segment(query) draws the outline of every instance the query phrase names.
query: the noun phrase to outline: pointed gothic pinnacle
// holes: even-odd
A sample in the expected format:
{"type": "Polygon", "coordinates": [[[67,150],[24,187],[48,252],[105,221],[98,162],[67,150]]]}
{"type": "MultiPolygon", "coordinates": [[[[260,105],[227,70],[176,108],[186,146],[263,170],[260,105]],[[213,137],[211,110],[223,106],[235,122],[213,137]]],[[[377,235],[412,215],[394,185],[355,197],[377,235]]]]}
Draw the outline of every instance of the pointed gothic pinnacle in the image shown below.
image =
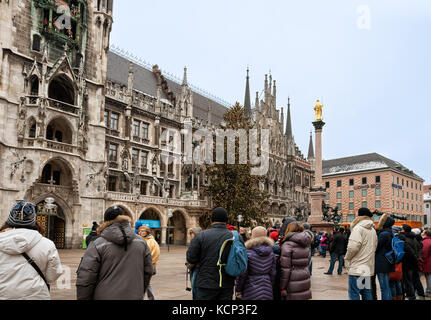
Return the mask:
{"type": "Polygon", "coordinates": [[[184,69],[184,73],[182,85],[185,86],[189,85],[188,84],[187,77],[187,68],[185,65],[184,69]]]}
{"type": "Polygon", "coordinates": [[[68,47],[67,43],[65,43],[64,48],[64,55],[66,56],[67,55],[68,47]]]}

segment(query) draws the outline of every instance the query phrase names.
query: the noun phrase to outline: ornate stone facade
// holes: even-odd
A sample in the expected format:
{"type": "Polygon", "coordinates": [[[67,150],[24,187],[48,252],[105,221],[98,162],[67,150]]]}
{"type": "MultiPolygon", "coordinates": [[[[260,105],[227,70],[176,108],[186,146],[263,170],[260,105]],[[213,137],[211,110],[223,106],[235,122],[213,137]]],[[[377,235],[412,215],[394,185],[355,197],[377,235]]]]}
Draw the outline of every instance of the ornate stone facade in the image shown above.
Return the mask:
{"type": "MultiPolygon", "coordinates": [[[[40,220],[56,242],[67,248],[79,248],[82,243],[83,228],[103,219],[105,209],[113,205],[121,206],[134,221],[141,219],[161,221],[155,237],[164,245],[169,237],[174,244],[185,244],[189,242],[187,229],[197,225],[200,213],[211,206],[202,189],[208,183],[203,165],[185,164],[183,127],[190,125],[195,130],[202,128],[215,129],[228,108],[218,100],[198,92],[188,83],[186,68],[182,82],[174,81],[164,75],[158,66],[148,67],[109,49],[112,20],[112,0],[70,0],[60,4],[52,1],[34,0],[20,1],[0,1],[0,204],[0,222],[5,221],[14,202],[25,199],[38,204],[44,216],[43,201],[48,197],[54,197],[59,213],[47,219],[42,215],[40,220]],[[71,11],[72,29],[58,28],[58,6],[68,4],[71,11]]],[[[290,102],[285,133],[283,110],[281,117],[276,108],[276,87],[265,81],[265,99],[257,102],[252,114],[258,127],[271,129],[270,169],[266,182],[261,186],[272,194],[267,204],[269,217],[275,225],[287,214],[295,214],[295,209],[302,208],[305,214],[308,207],[308,192],[313,173],[310,163],[302,155],[293,138],[290,121],[290,102]]]]}

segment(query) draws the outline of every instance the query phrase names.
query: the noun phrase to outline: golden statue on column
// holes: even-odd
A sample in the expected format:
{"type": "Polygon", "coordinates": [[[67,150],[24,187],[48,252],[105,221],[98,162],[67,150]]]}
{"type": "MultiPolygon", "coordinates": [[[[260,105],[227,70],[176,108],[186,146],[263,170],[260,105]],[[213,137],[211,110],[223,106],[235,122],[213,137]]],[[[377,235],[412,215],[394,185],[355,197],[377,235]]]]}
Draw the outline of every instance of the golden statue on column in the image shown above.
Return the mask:
{"type": "Polygon", "coordinates": [[[320,100],[317,100],[317,103],[314,108],[316,116],[316,121],[320,121],[324,120],[322,118],[322,110],[324,105],[320,103],[320,100]]]}

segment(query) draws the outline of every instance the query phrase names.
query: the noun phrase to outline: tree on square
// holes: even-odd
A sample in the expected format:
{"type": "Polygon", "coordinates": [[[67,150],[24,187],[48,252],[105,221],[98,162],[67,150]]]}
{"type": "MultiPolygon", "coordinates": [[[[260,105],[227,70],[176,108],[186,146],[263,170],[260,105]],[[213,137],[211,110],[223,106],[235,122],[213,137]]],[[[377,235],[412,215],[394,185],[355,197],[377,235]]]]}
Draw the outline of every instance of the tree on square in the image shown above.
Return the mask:
{"type": "MultiPolygon", "coordinates": [[[[257,225],[268,225],[267,214],[263,207],[264,201],[270,196],[267,192],[259,189],[259,184],[264,177],[251,174],[252,165],[249,158],[249,151],[247,154],[247,164],[240,164],[239,147],[239,138],[235,137],[235,164],[230,164],[226,161],[221,164],[217,164],[215,160],[213,165],[206,165],[206,170],[209,182],[205,189],[206,193],[212,200],[213,207],[222,207],[227,210],[229,217],[228,224],[238,226],[238,217],[240,214],[243,218],[241,225],[247,227],[251,227],[257,225]]],[[[251,119],[245,115],[243,107],[237,103],[225,113],[222,124],[218,128],[225,130],[231,129],[236,130],[244,129],[249,139],[249,130],[253,129],[253,125],[251,119]]],[[[224,145],[224,153],[225,161],[227,158],[227,142],[225,138],[224,145]]],[[[207,212],[202,215],[211,215],[207,212]]],[[[200,218],[203,220],[209,220],[203,217],[200,218]]],[[[249,147],[247,142],[247,151],[249,147]]]]}

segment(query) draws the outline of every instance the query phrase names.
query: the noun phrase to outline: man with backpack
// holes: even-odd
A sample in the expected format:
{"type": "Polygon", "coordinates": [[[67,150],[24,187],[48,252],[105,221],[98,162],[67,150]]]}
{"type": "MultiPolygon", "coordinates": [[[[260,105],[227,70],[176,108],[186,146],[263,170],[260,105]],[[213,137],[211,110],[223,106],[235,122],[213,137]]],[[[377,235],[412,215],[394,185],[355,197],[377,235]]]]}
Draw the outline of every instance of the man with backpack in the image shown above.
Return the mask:
{"type": "MultiPolygon", "coordinates": [[[[225,242],[233,238],[233,232],[229,231],[226,226],[228,219],[228,214],[224,208],[217,208],[212,211],[211,218],[212,225],[210,229],[199,232],[191,242],[190,246],[186,253],[187,261],[189,264],[199,265],[199,272],[195,281],[198,289],[198,295],[197,300],[232,300],[235,281],[235,277],[228,274],[224,265],[227,261],[232,247],[232,242],[225,242]]],[[[245,255],[247,253],[244,246],[245,255]]],[[[239,243],[243,246],[237,237],[239,243]]]]}
{"type": "Polygon", "coordinates": [[[331,257],[330,266],[328,270],[325,274],[328,275],[332,275],[335,265],[336,261],[338,261],[338,267],[337,271],[338,275],[342,275],[344,259],[345,254],[347,246],[347,240],[343,233],[345,229],[341,230],[337,226],[334,231],[334,236],[329,249],[331,257]]]}

